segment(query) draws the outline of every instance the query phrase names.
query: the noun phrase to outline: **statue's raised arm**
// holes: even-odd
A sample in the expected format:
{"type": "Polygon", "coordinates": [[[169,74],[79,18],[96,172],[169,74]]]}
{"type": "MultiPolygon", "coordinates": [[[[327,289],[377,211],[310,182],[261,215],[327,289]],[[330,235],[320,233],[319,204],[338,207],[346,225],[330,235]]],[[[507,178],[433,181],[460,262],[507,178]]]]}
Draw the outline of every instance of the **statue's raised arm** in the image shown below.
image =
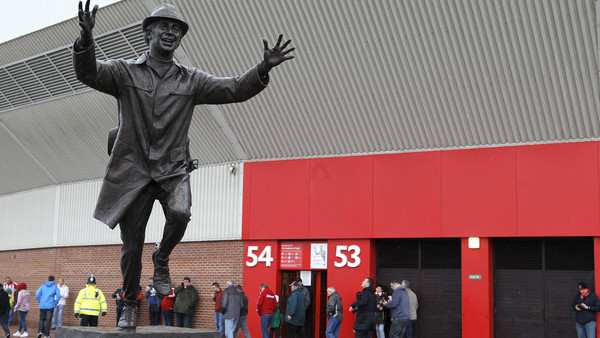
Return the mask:
{"type": "Polygon", "coordinates": [[[288,54],[296,49],[292,47],[287,50],[284,49],[291,43],[291,39],[288,39],[282,46],[281,43],[284,34],[279,34],[278,40],[276,44],[273,48],[269,48],[267,39],[263,39],[264,47],[264,58],[260,65],[267,71],[270,71],[272,68],[277,66],[287,60],[294,58],[294,56],[288,54]]]}
{"type": "Polygon", "coordinates": [[[79,1],[78,9],[79,8],[78,12],[79,24],[81,28],[81,37],[82,43],[89,42],[92,40],[92,31],[95,25],[95,20],[96,14],[98,10],[98,5],[94,6],[91,13],[89,9],[90,5],[90,0],[86,0],[85,9],[84,11],[82,1],[79,1]]]}

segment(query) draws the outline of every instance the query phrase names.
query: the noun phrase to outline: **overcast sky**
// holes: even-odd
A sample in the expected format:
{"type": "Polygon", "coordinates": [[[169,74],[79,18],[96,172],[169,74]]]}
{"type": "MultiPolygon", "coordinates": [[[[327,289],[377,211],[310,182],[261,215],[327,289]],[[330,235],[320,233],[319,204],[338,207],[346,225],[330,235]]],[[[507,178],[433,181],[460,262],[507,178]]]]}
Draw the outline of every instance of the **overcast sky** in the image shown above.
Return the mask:
{"type": "MultiPolygon", "coordinates": [[[[0,43],[2,43],[66,20],[77,17],[79,0],[1,0],[2,8],[0,12],[0,43]]],[[[101,7],[120,1],[121,0],[92,0],[90,7],[97,3],[101,7]]]]}

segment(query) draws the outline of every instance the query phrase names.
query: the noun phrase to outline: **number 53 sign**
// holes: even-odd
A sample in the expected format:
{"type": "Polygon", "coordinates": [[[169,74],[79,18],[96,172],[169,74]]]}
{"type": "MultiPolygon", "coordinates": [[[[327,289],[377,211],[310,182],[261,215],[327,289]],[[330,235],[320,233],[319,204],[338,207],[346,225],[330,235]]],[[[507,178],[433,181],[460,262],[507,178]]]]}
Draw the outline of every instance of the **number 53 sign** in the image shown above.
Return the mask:
{"type": "Polygon", "coordinates": [[[361,250],[359,246],[355,245],[345,246],[347,245],[337,245],[336,248],[336,261],[334,262],[334,266],[340,268],[346,266],[351,268],[358,267],[361,262],[360,256],[361,250]]]}

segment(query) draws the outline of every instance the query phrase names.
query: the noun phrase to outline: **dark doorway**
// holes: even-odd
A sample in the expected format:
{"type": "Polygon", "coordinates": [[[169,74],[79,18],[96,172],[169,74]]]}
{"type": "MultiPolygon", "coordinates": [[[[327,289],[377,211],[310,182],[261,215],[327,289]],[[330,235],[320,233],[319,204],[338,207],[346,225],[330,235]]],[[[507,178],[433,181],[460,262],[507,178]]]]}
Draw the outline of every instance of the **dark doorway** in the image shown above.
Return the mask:
{"type": "MultiPolygon", "coordinates": [[[[414,334],[415,337],[442,337],[449,338],[462,336],[461,317],[461,248],[460,239],[380,239],[376,243],[377,279],[375,284],[383,284],[386,292],[390,293],[389,285],[390,281],[397,279],[401,280],[406,279],[411,282],[412,289],[418,297],[418,316],[414,334]]],[[[389,322],[386,326],[386,332],[389,328],[389,322]]]]}
{"type": "MultiPolygon", "coordinates": [[[[327,284],[327,271],[323,270],[311,271],[311,281],[303,280],[303,283],[309,291],[311,298],[311,302],[306,312],[306,318],[304,332],[306,338],[324,338],[327,324],[327,320],[325,315],[327,303],[327,296],[326,292],[327,284]]],[[[291,291],[289,285],[300,276],[299,271],[293,271],[281,270],[281,283],[282,296],[279,302],[283,313],[285,317],[287,300],[291,291]]],[[[282,330],[282,337],[285,338],[285,324],[282,330]]]]}
{"type": "Polygon", "coordinates": [[[589,285],[594,285],[594,251],[592,238],[553,238],[549,239],[531,238],[521,238],[517,239],[495,239],[493,243],[494,261],[494,296],[495,312],[494,319],[495,337],[502,338],[534,337],[551,338],[562,338],[577,337],[571,301],[577,293],[577,282],[584,281],[589,285]]]}

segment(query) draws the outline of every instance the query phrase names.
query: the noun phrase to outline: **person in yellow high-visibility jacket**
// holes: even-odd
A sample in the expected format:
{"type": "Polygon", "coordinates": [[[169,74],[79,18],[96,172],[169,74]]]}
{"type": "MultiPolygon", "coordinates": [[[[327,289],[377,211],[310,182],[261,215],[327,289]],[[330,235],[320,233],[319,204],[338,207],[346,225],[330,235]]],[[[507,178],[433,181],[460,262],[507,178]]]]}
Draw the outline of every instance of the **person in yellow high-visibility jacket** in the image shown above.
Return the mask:
{"type": "Polygon", "coordinates": [[[98,326],[98,318],[101,312],[104,317],[107,313],[107,305],[105,297],[100,289],[96,288],[96,279],[93,275],[88,278],[85,288],[80,291],[74,305],[75,318],[81,317],[81,321],[80,326],[98,326]]]}

